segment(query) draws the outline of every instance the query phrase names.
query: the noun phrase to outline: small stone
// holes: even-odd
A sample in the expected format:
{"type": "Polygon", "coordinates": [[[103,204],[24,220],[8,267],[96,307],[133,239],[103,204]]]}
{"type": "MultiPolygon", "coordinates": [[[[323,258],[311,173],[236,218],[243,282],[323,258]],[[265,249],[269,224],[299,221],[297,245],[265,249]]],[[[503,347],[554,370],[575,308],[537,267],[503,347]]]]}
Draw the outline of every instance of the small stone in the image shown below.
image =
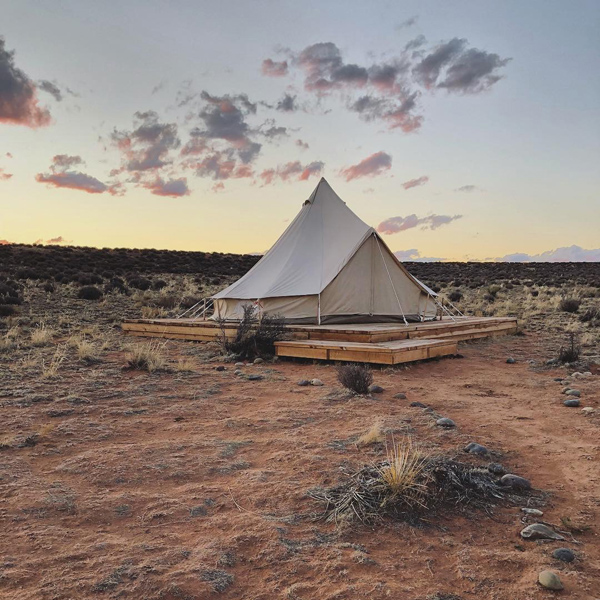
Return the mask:
{"type": "Polygon", "coordinates": [[[474,442],[470,442],[464,449],[465,452],[481,456],[486,456],[488,453],[488,449],[484,446],[474,442]]]}
{"type": "Polygon", "coordinates": [[[263,376],[258,374],[252,374],[248,376],[248,380],[252,381],[256,381],[264,379],[263,378],[263,376]]]}
{"type": "Polygon", "coordinates": [[[398,393],[393,396],[394,399],[406,399],[407,397],[405,393],[398,393]]]}
{"type": "Polygon", "coordinates": [[[215,370],[221,372],[226,370],[226,367],[221,365],[220,365],[216,367],[215,370]]]}
{"type": "Polygon", "coordinates": [[[526,490],[531,489],[531,483],[526,479],[517,475],[513,474],[506,474],[501,478],[500,483],[505,486],[510,487],[517,490],[526,490]]]}
{"type": "Polygon", "coordinates": [[[564,588],[562,583],[558,575],[551,571],[546,570],[541,572],[538,577],[538,581],[544,588],[552,590],[563,590],[564,588]]]}
{"type": "Polygon", "coordinates": [[[506,361],[507,364],[515,364],[516,362],[515,358],[509,357],[506,361]]]}
{"type": "Polygon", "coordinates": [[[579,397],[581,396],[581,392],[578,390],[574,389],[570,389],[566,391],[565,394],[569,396],[579,397]]]}
{"type": "Polygon", "coordinates": [[[411,407],[415,407],[425,409],[429,408],[428,407],[427,405],[421,402],[417,401],[412,401],[409,406],[411,407]]]}
{"type": "Polygon", "coordinates": [[[580,400],[577,398],[571,398],[563,402],[564,406],[569,407],[579,407],[580,405],[580,400]]]}
{"type": "Polygon", "coordinates": [[[525,507],[521,507],[521,511],[528,515],[535,516],[543,516],[543,512],[537,509],[525,507]]]}
{"type": "Polygon", "coordinates": [[[593,376],[592,372],[588,371],[582,373],[584,378],[588,378],[593,376]]]}
{"type": "Polygon", "coordinates": [[[564,537],[557,533],[549,527],[541,523],[534,523],[524,528],[520,533],[521,537],[525,539],[545,539],[564,540],[564,537]]]}
{"type": "Polygon", "coordinates": [[[315,378],[311,380],[310,381],[310,385],[315,386],[322,386],[324,385],[322,381],[319,379],[315,378]]]}
{"type": "Polygon", "coordinates": [[[559,363],[558,359],[554,358],[552,359],[547,360],[545,364],[548,365],[555,365],[559,363]]]}
{"type": "Polygon", "coordinates": [[[264,363],[264,359],[257,357],[252,363],[256,365],[264,363]]]}
{"type": "Polygon", "coordinates": [[[302,380],[298,381],[297,385],[300,386],[305,387],[303,386],[308,386],[310,385],[310,381],[308,380],[302,380]]]}
{"type": "Polygon", "coordinates": [[[589,414],[593,413],[595,409],[592,407],[584,407],[583,409],[582,407],[582,412],[589,414]]]}
{"type": "Polygon", "coordinates": [[[557,377],[553,379],[553,381],[560,382],[564,381],[562,377],[557,377]]]}
{"type": "Polygon", "coordinates": [[[571,375],[571,377],[575,379],[582,378],[583,376],[584,375],[580,372],[573,372],[571,375]]]}
{"type": "Polygon", "coordinates": [[[552,557],[558,560],[569,563],[573,562],[575,558],[575,555],[573,551],[567,548],[557,548],[552,552],[552,557]]]}
{"type": "Polygon", "coordinates": [[[236,362],[234,366],[238,368],[241,368],[245,366],[246,365],[242,362],[236,362]]]}
{"type": "Polygon", "coordinates": [[[233,374],[238,376],[242,374],[243,373],[240,369],[236,369],[233,374]]]}
{"type": "Polygon", "coordinates": [[[498,463],[490,463],[487,468],[489,472],[495,475],[500,476],[505,474],[506,472],[505,468],[500,464],[498,463]]]}
{"type": "Polygon", "coordinates": [[[374,384],[373,384],[369,386],[368,391],[371,393],[381,394],[384,390],[384,388],[378,385],[374,384]]]}
{"type": "Polygon", "coordinates": [[[443,417],[444,418],[441,418],[436,421],[436,425],[446,428],[453,428],[456,426],[455,422],[451,419],[443,417]]]}

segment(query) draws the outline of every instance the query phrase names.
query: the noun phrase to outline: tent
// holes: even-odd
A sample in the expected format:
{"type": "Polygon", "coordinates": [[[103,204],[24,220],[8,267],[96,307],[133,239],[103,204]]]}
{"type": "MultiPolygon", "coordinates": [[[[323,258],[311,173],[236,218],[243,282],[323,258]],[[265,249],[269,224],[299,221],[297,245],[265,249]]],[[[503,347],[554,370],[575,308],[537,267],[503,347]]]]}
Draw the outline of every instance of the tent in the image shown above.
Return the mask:
{"type": "Polygon", "coordinates": [[[252,269],[231,285],[213,296],[215,319],[238,320],[242,318],[244,304],[254,304],[261,314],[280,315],[290,323],[314,324],[401,321],[408,322],[422,321],[435,318],[439,308],[434,292],[409,273],[387,246],[376,231],[356,216],[337,195],[323,177],[296,217],[273,246],[252,269]]]}

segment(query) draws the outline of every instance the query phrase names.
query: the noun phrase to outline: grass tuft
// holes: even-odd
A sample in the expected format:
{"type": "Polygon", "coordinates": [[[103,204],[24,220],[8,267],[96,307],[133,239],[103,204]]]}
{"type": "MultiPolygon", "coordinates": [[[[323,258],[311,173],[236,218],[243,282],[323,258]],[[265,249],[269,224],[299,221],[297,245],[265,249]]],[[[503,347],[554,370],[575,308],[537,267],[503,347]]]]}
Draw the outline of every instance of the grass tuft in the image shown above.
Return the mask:
{"type": "Polygon", "coordinates": [[[166,360],[164,356],[164,349],[167,342],[147,342],[134,345],[130,347],[127,358],[128,367],[132,369],[144,370],[150,372],[165,370],[167,366],[166,360]]]}

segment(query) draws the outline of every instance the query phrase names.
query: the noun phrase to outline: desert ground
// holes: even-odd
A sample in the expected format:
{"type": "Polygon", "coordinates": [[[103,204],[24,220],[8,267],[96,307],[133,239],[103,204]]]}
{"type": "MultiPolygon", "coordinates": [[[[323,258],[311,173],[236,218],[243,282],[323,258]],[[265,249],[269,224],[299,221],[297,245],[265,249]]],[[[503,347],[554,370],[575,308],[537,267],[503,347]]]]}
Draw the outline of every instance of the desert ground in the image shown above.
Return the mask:
{"type": "Polygon", "coordinates": [[[408,264],[408,268],[470,315],[518,315],[521,331],[516,335],[460,344],[460,356],[394,367],[373,368],[374,381],[384,391],[359,396],[340,386],[336,364],[268,359],[241,366],[217,344],[124,337],[118,325],[123,318],[174,315],[244,273],[257,257],[149,251],[115,251],[17,246],[0,248],[0,597],[18,600],[103,598],[160,599],[291,599],[524,600],[557,597],[594,600],[600,599],[600,266],[593,264],[408,264]],[[491,462],[530,481],[533,489],[491,501],[487,507],[444,505],[410,522],[385,516],[371,523],[353,519],[330,522],[311,490],[334,488],[363,466],[385,461],[390,445],[409,439],[427,454],[447,456],[486,473],[491,462]],[[548,525],[563,540],[525,539],[519,533],[533,522],[548,525]],[[538,584],[538,575],[547,569],[558,575],[565,589],[553,592],[538,584]],[[572,550],[576,559],[566,563],[551,556],[558,547],[572,550]],[[141,369],[131,367],[142,349],[153,359],[141,369]],[[473,441],[488,448],[484,456],[463,451],[473,441]],[[453,419],[455,428],[435,425],[440,417],[453,419]],[[314,378],[324,385],[299,386],[297,382],[314,378]],[[577,408],[563,405],[568,397],[580,399],[577,408]],[[527,514],[522,508],[540,510],[544,515],[527,514]],[[580,396],[566,396],[566,388],[577,390],[580,396]]]}

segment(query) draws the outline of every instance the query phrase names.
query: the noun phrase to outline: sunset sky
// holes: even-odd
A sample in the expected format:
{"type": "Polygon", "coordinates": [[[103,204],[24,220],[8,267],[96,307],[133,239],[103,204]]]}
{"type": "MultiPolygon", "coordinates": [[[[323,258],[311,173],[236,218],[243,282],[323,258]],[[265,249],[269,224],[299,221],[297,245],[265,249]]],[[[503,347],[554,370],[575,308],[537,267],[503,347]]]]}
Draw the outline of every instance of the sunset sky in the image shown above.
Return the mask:
{"type": "Polygon", "coordinates": [[[401,259],[508,260],[600,260],[600,3],[595,0],[461,1],[257,1],[125,0],[121,2],[4,0],[0,25],[0,243],[57,243],[104,247],[134,247],[250,253],[268,250],[323,176],[362,220],[375,227],[401,259]]]}

